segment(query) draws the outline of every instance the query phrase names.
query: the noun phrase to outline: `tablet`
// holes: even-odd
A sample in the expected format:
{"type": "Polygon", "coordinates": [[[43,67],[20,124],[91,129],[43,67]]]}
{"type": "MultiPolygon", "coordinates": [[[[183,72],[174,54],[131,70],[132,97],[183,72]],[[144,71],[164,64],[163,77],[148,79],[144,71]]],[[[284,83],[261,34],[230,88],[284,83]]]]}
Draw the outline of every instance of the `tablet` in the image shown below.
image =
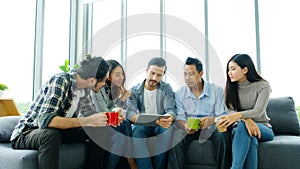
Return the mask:
{"type": "Polygon", "coordinates": [[[136,121],[135,125],[150,126],[156,126],[157,124],[156,125],[156,120],[160,119],[161,118],[168,118],[171,116],[168,114],[163,114],[165,115],[157,114],[152,114],[142,113],[144,114],[139,114],[139,115],[136,121]]]}

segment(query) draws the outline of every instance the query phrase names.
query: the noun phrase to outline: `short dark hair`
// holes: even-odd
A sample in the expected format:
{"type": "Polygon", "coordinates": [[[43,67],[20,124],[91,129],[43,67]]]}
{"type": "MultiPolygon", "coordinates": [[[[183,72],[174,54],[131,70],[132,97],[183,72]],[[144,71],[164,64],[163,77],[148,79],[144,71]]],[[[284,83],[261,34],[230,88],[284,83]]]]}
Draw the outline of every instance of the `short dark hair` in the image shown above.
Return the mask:
{"type": "Polygon", "coordinates": [[[81,78],[86,79],[91,78],[95,78],[98,80],[96,81],[101,81],[105,78],[107,73],[109,69],[109,66],[107,62],[101,57],[93,57],[84,60],[80,62],[80,66],[76,71],[80,76],[81,78]]]}
{"type": "Polygon", "coordinates": [[[151,59],[148,63],[148,68],[152,65],[156,65],[160,67],[165,67],[164,73],[165,73],[167,69],[166,62],[162,57],[155,57],[151,59]]]}
{"type": "Polygon", "coordinates": [[[196,66],[196,70],[198,71],[199,74],[203,69],[203,66],[201,61],[200,60],[196,58],[188,57],[186,60],[185,65],[195,65],[196,66]]]}

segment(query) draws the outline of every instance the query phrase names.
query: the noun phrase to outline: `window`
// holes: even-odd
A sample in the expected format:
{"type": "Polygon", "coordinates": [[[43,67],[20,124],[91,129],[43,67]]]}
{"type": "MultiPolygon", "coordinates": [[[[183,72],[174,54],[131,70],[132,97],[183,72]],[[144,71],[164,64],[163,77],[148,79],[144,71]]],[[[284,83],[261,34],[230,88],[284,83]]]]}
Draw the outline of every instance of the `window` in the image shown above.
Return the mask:
{"type": "Polygon", "coordinates": [[[70,0],[45,0],[44,27],[44,36],[43,59],[43,64],[42,83],[44,83],[53,75],[62,71],[59,68],[60,65],[64,65],[65,60],[69,58],[69,39],[70,7],[70,0]]]}
{"type": "Polygon", "coordinates": [[[295,0],[278,1],[270,0],[266,0],[262,1],[259,1],[260,25],[261,53],[262,76],[269,81],[272,88],[272,93],[271,97],[275,97],[292,96],[296,106],[300,106],[300,97],[299,95],[300,91],[299,87],[300,81],[299,74],[299,60],[300,54],[299,50],[300,38],[300,25],[297,21],[300,14],[298,7],[300,6],[300,2],[295,0]]]}
{"type": "Polygon", "coordinates": [[[92,47],[93,53],[91,54],[104,57],[106,59],[113,59],[119,61],[121,64],[121,40],[120,42],[121,36],[121,1],[117,0],[104,0],[102,1],[94,2],[93,5],[92,27],[93,33],[92,47]]]}
{"type": "Polygon", "coordinates": [[[34,44],[35,17],[35,13],[36,1],[30,0],[31,1],[15,0],[13,1],[2,1],[0,7],[1,24],[0,31],[0,40],[1,52],[0,71],[1,73],[0,78],[0,82],[8,85],[9,89],[3,97],[7,97],[12,98],[17,102],[30,102],[32,98],[33,72],[34,44]]]}
{"type": "Polygon", "coordinates": [[[131,0],[127,2],[127,60],[126,75],[127,79],[127,83],[129,87],[141,82],[145,79],[146,75],[145,69],[150,58],[160,56],[160,0],[131,0]]]}
{"type": "MultiPolygon", "coordinates": [[[[250,55],[256,64],[256,44],[255,21],[255,14],[254,1],[247,1],[233,0],[229,1],[217,0],[209,0],[208,3],[208,38],[212,46],[215,50],[222,67],[221,71],[223,71],[223,78],[226,78],[226,65],[228,60],[235,54],[240,53],[244,53],[250,55]]],[[[218,60],[210,61],[210,65],[211,70],[216,69],[215,64],[218,60]]]]}
{"type": "Polygon", "coordinates": [[[168,73],[166,79],[172,86],[174,91],[175,91],[185,84],[184,79],[183,72],[183,68],[185,61],[187,57],[196,57],[200,59],[205,67],[205,32],[204,1],[198,0],[189,0],[188,3],[183,0],[166,0],[165,5],[165,12],[166,16],[165,20],[166,30],[166,49],[167,53],[166,57],[168,68],[168,73]]]}

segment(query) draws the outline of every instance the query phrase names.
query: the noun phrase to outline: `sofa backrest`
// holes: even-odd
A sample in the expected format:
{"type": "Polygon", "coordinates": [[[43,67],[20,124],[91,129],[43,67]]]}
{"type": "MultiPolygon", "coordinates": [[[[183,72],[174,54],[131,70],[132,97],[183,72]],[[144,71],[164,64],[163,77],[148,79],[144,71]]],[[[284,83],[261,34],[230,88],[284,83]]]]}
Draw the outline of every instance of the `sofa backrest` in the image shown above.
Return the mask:
{"type": "Polygon", "coordinates": [[[295,106],[292,97],[281,97],[277,98],[270,98],[269,101],[267,108],[267,113],[271,120],[270,120],[274,133],[278,135],[279,134],[299,135],[299,123],[297,114],[295,110],[295,106]]]}
{"type": "MultiPolygon", "coordinates": [[[[295,110],[295,106],[292,97],[281,97],[277,98],[270,98],[269,101],[267,108],[267,113],[271,120],[270,120],[274,133],[278,135],[278,134],[299,135],[299,123],[297,114],[295,110]]],[[[9,142],[9,140],[13,130],[21,116],[6,116],[4,117],[0,117],[0,142],[9,142]]]]}

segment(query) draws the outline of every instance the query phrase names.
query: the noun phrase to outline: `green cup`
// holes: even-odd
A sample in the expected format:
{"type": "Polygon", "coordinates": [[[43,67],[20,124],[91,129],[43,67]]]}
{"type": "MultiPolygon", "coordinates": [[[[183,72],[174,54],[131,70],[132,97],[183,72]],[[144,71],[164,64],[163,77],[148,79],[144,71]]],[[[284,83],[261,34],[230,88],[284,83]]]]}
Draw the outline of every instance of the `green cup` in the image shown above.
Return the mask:
{"type": "Polygon", "coordinates": [[[201,118],[194,118],[190,117],[189,119],[188,117],[188,121],[187,126],[192,129],[199,129],[200,127],[200,122],[201,124],[200,119],[201,118]]]}

